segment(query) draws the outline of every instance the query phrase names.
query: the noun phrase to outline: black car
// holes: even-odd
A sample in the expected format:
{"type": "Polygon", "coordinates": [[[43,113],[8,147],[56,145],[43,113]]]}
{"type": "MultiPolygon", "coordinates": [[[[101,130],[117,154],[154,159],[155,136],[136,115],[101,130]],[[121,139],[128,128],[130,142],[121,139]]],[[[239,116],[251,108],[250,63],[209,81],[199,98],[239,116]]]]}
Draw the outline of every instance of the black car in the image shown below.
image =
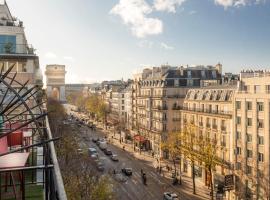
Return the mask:
{"type": "Polygon", "coordinates": [[[98,140],[97,138],[92,138],[92,142],[96,143],[98,140]]]}
{"type": "Polygon", "coordinates": [[[127,176],[131,176],[132,174],[132,168],[123,168],[122,170],[122,174],[123,173],[127,176]]]}
{"type": "Polygon", "coordinates": [[[107,149],[106,150],[105,148],[104,153],[109,156],[112,155],[112,151],[107,149]]]}

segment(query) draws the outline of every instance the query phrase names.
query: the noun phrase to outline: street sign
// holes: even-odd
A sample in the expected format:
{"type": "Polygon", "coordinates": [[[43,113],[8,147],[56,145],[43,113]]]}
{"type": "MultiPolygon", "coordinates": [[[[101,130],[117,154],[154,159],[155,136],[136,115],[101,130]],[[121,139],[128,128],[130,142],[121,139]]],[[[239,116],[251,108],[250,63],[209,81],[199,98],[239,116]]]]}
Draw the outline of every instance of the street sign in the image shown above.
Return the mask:
{"type": "Polygon", "coordinates": [[[228,175],[225,175],[224,182],[224,190],[229,191],[227,190],[232,190],[234,187],[234,178],[232,174],[228,175]]]}

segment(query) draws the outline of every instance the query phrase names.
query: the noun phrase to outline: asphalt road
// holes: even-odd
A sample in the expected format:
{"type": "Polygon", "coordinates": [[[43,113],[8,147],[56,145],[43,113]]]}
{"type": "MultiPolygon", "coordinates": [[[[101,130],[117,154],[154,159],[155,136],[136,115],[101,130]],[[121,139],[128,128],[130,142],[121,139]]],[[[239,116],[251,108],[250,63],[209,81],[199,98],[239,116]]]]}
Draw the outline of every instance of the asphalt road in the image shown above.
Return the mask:
{"type": "Polygon", "coordinates": [[[105,169],[104,173],[108,174],[112,176],[114,181],[114,188],[116,192],[117,196],[117,200],[163,200],[163,192],[173,192],[178,194],[180,200],[184,199],[186,200],[201,199],[189,194],[180,191],[171,184],[171,181],[159,175],[151,165],[148,161],[142,160],[137,159],[130,153],[112,144],[108,144],[108,148],[114,153],[112,154],[118,154],[119,162],[114,162],[100,150],[96,144],[92,142],[92,138],[100,138],[105,136],[102,130],[98,130],[94,131],[86,126],[82,126],[80,127],[76,124],[73,125],[77,127],[76,130],[78,130],[77,135],[81,137],[79,137],[81,148],[86,149],[90,147],[93,147],[97,149],[100,158],[105,164],[105,169]],[[124,175],[115,175],[118,177],[124,176],[127,180],[124,182],[117,179],[112,173],[114,169],[120,172],[123,167],[129,167],[133,169],[133,173],[131,177],[127,177],[124,175]],[[141,168],[146,173],[147,181],[147,185],[145,186],[142,181],[141,174],[141,168]]]}

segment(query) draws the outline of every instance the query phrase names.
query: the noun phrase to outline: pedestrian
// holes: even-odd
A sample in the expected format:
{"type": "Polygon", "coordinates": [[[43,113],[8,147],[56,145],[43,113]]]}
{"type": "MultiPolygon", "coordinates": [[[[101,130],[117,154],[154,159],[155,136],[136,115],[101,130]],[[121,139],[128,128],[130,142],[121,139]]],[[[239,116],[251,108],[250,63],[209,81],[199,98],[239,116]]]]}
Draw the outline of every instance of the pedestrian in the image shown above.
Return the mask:
{"type": "Polygon", "coordinates": [[[154,157],[154,152],[152,152],[152,157],[154,157]]]}
{"type": "Polygon", "coordinates": [[[141,175],[143,175],[143,169],[141,169],[141,175]]]}

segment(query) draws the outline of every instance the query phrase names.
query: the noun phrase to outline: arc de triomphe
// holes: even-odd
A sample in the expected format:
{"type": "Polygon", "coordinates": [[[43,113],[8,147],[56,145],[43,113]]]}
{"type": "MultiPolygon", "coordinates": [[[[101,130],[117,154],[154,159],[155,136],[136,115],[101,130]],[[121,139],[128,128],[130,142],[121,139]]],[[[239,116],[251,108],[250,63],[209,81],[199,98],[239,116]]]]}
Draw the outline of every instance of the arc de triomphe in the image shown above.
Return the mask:
{"type": "Polygon", "coordinates": [[[45,74],[46,76],[47,90],[47,94],[48,98],[52,98],[63,102],[66,101],[65,90],[65,76],[66,72],[65,69],[65,65],[47,65],[45,74]]]}

